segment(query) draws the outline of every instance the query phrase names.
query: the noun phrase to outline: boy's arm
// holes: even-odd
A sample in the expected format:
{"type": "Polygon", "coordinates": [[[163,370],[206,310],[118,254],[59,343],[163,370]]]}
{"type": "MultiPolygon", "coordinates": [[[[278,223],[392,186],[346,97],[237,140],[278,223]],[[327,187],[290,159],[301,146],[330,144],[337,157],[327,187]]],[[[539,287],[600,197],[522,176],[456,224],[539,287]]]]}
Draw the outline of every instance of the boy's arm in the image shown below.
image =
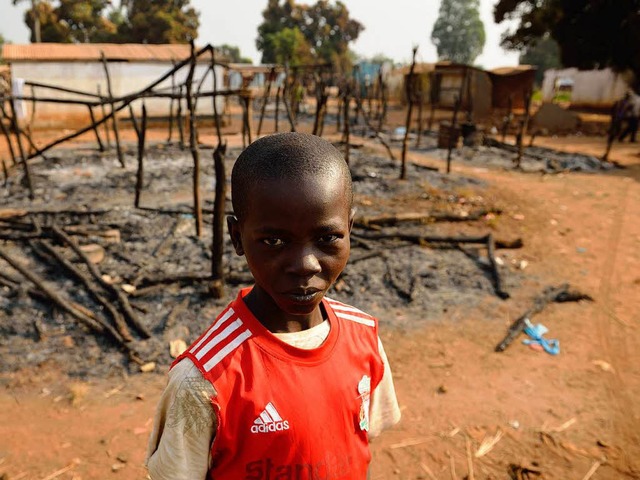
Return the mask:
{"type": "Polygon", "coordinates": [[[146,464],[152,480],[205,480],[209,467],[210,448],[216,427],[216,417],[211,404],[211,398],[216,395],[213,386],[203,378],[200,372],[190,360],[184,359],[170,371],[168,383],[159,401],[154,420],[153,430],[149,441],[146,464]]]}
{"type": "Polygon", "coordinates": [[[370,428],[368,434],[370,439],[376,437],[384,430],[394,425],[399,422],[401,415],[394,387],[392,375],[388,360],[380,339],[378,337],[378,348],[384,367],[383,377],[378,385],[372,393],[370,409],[370,428]]]}

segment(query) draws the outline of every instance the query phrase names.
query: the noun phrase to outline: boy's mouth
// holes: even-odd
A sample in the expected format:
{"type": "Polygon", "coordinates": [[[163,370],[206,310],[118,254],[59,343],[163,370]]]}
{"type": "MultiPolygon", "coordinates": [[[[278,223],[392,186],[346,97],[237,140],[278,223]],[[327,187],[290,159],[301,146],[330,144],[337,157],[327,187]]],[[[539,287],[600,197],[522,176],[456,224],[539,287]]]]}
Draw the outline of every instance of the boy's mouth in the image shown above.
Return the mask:
{"type": "Polygon", "coordinates": [[[287,296],[296,303],[309,303],[314,301],[322,294],[321,290],[313,288],[307,289],[297,289],[287,292],[287,296]]]}

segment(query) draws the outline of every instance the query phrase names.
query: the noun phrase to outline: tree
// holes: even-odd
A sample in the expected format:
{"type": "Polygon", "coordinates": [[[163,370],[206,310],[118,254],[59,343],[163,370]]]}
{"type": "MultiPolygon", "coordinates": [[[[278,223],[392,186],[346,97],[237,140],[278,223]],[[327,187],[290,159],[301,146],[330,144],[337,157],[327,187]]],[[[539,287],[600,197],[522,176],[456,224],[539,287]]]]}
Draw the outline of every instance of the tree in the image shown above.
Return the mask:
{"type": "Polygon", "coordinates": [[[479,0],[442,0],[438,17],[432,30],[431,39],[437,49],[438,58],[464,64],[472,64],[477,57],[482,52],[485,42],[485,30],[479,15],[479,0]]]}
{"type": "Polygon", "coordinates": [[[300,5],[291,0],[283,0],[282,4],[277,0],[269,0],[267,7],[263,12],[263,22],[258,28],[257,47],[262,53],[262,63],[274,63],[284,56],[290,55],[293,62],[312,59],[319,62],[332,63],[345,69],[350,63],[349,44],[355,41],[364,28],[362,24],[350,17],[348,9],[342,2],[338,1],[333,5],[327,0],[319,0],[313,5],[300,5]]]}
{"type": "MultiPolygon", "coordinates": [[[[112,42],[117,43],[186,43],[196,38],[199,21],[197,12],[189,6],[189,0],[122,0],[119,7],[113,9],[111,0],[31,0],[32,7],[25,12],[25,23],[31,29],[31,42],[88,43],[112,42]]],[[[15,5],[25,0],[12,0],[15,5]]]]}
{"type": "Polygon", "coordinates": [[[503,36],[502,45],[509,49],[521,51],[534,43],[547,33],[559,44],[562,65],[584,69],[589,69],[610,67],[616,71],[631,70],[635,75],[635,90],[640,88],[640,0],[499,0],[494,7],[494,17],[497,23],[507,19],[519,19],[519,24],[515,30],[508,32],[503,36]]]}
{"type": "MultiPolygon", "coordinates": [[[[32,1],[32,8],[25,12],[25,22],[31,31],[31,42],[38,42],[85,43],[108,41],[116,32],[116,26],[103,16],[103,12],[110,4],[110,0],[59,0],[55,6],[48,0],[32,1]]],[[[15,5],[22,0],[13,0],[15,5]]]]}
{"type": "Polygon", "coordinates": [[[525,48],[519,58],[520,64],[525,64],[537,66],[535,77],[536,84],[540,85],[543,80],[544,72],[549,69],[558,68],[562,66],[560,59],[560,50],[558,45],[549,35],[545,35],[535,43],[525,48]]]}
{"type": "Polygon", "coordinates": [[[250,58],[242,56],[239,47],[226,44],[220,45],[222,46],[215,47],[216,53],[216,59],[219,55],[228,61],[228,62],[233,63],[245,63],[250,64],[253,62],[250,58]]]}
{"type": "Polygon", "coordinates": [[[313,56],[311,52],[311,48],[303,34],[297,27],[289,28],[287,27],[277,32],[269,34],[266,39],[270,49],[273,51],[275,63],[297,65],[307,64],[313,62],[313,56]]]}
{"type": "Polygon", "coordinates": [[[122,2],[126,13],[125,20],[118,31],[120,42],[159,44],[168,43],[186,43],[197,38],[197,32],[199,24],[199,14],[190,4],[189,0],[127,0],[122,2]]]}

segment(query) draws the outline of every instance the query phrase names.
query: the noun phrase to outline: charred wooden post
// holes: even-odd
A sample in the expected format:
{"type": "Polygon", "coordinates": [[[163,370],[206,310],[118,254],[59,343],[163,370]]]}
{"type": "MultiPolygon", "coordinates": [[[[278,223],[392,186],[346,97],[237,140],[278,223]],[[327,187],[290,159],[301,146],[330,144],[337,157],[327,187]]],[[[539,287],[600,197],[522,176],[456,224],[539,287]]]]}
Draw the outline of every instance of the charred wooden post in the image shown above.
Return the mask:
{"type": "Polygon", "coordinates": [[[261,132],[264,117],[272,86],[273,81],[275,78],[275,69],[273,66],[269,72],[267,85],[264,91],[259,121],[256,135],[259,137],[261,132]]]}
{"type": "Polygon", "coordinates": [[[406,180],[406,158],[408,143],[408,138],[410,131],[412,113],[414,88],[414,74],[416,62],[416,54],[419,47],[414,46],[412,50],[412,62],[405,87],[408,105],[405,126],[406,131],[403,139],[401,161],[401,167],[400,180],[406,180]]]}
{"type": "Polygon", "coordinates": [[[176,121],[178,129],[179,137],[179,148],[183,150],[185,148],[184,129],[182,110],[182,101],[184,86],[180,84],[179,89],[179,96],[177,100],[177,104],[176,121]]]}
{"type": "Polygon", "coordinates": [[[435,115],[435,111],[437,104],[438,106],[439,98],[440,76],[434,72],[429,72],[429,86],[430,114],[428,124],[428,130],[433,132],[433,123],[435,115]]]}
{"type": "MultiPolygon", "coordinates": [[[[97,93],[100,98],[100,104],[102,116],[103,119],[107,117],[106,109],[105,107],[104,98],[101,94],[101,87],[99,83],[97,86],[97,93]]],[[[107,148],[110,148],[111,146],[109,130],[107,122],[103,122],[105,138],[107,148]]]]}
{"type": "MultiPolygon", "coordinates": [[[[174,96],[176,92],[175,79],[175,72],[171,72],[171,92],[172,96],[170,97],[168,123],[168,130],[167,143],[171,143],[172,139],[173,132],[174,112],[173,113],[174,100],[174,96]]],[[[175,61],[172,61],[173,66],[175,69],[175,61]]]]}
{"type": "Polygon", "coordinates": [[[99,134],[96,124],[95,115],[94,117],[93,108],[89,105],[87,105],[92,125],[93,130],[97,140],[98,146],[100,152],[104,152],[105,149],[99,134]]]}
{"type": "Polygon", "coordinates": [[[210,290],[214,298],[222,298],[224,294],[224,226],[226,194],[226,175],[224,159],[226,151],[226,144],[219,143],[213,154],[216,183],[215,188],[215,199],[213,215],[213,230],[212,234],[213,238],[212,251],[212,281],[210,290]]]}
{"type": "Polygon", "coordinates": [[[508,98],[507,109],[507,113],[503,120],[502,131],[502,143],[505,143],[506,137],[508,131],[513,117],[512,110],[512,106],[513,98],[511,93],[508,98]]]}
{"type": "Polygon", "coordinates": [[[147,115],[145,103],[142,104],[142,115],[141,122],[138,134],[138,165],[136,177],[135,199],[134,204],[137,209],[140,205],[141,191],[142,191],[144,180],[144,166],[143,166],[145,150],[145,141],[146,133],[147,115]]]}
{"type": "Polygon", "coordinates": [[[457,115],[461,104],[461,100],[459,96],[456,96],[454,106],[454,108],[448,141],[448,149],[446,169],[446,173],[449,174],[451,170],[451,161],[452,151],[458,138],[457,133],[456,123],[457,119],[457,115]]]}
{"type": "Polygon", "coordinates": [[[274,128],[276,133],[280,132],[279,131],[279,112],[280,100],[282,93],[282,88],[283,87],[279,86],[276,93],[275,106],[275,123],[274,128]]]}
{"type": "Polygon", "coordinates": [[[245,145],[245,137],[248,145],[252,143],[251,118],[251,103],[252,98],[249,90],[244,90],[240,96],[241,102],[243,109],[243,113],[242,117],[243,121],[243,127],[242,131],[243,135],[243,148],[245,145]]]}
{"type": "Polygon", "coordinates": [[[423,100],[422,89],[420,89],[418,95],[418,121],[417,136],[415,145],[415,149],[420,147],[421,138],[423,131],[423,100]]]}
{"type": "Polygon", "coordinates": [[[345,152],[345,159],[347,164],[351,163],[350,162],[350,113],[351,91],[351,86],[348,82],[346,87],[345,87],[343,104],[344,106],[344,130],[345,152]]]}
{"type": "Polygon", "coordinates": [[[3,156],[1,159],[0,157],[0,162],[2,163],[2,167],[4,178],[4,186],[6,187],[8,184],[8,179],[9,175],[8,170],[5,159],[3,156]]]}
{"type": "Polygon", "coordinates": [[[337,101],[336,126],[336,133],[340,133],[342,130],[342,110],[343,106],[342,95],[340,92],[338,95],[337,101]]]}
{"type": "Polygon", "coordinates": [[[296,130],[295,120],[292,111],[290,104],[287,98],[290,94],[289,81],[289,77],[288,64],[285,64],[285,74],[284,85],[282,93],[282,99],[288,119],[290,124],[291,132],[295,132],[296,130]]]}
{"type": "Polygon", "coordinates": [[[222,136],[220,122],[220,117],[218,113],[217,106],[217,78],[215,68],[215,48],[211,47],[211,60],[212,82],[213,90],[212,101],[212,105],[214,120],[214,125],[218,139],[218,144],[222,144],[222,136]]]}
{"type": "Polygon", "coordinates": [[[196,63],[195,48],[191,40],[191,58],[189,70],[186,82],[186,100],[189,113],[189,143],[190,149],[194,163],[193,180],[193,189],[194,213],[196,228],[196,234],[199,239],[202,235],[202,224],[203,224],[201,203],[200,186],[200,160],[199,151],[197,143],[196,120],[196,113],[193,105],[192,88],[193,79],[196,63]]]}
{"type": "Polygon", "coordinates": [[[104,52],[101,52],[101,58],[106,78],[107,90],[108,99],[111,107],[112,121],[112,127],[113,127],[117,153],[117,157],[120,163],[123,168],[126,167],[123,153],[121,148],[117,118],[115,108],[115,103],[113,100],[113,96],[110,75],[106,58],[104,52]]]}
{"type": "Polygon", "coordinates": [[[315,135],[321,135],[322,131],[324,113],[324,109],[328,98],[326,92],[325,83],[321,73],[316,80],[316,108],[313,128],[312,133],[315,135]]]}
{"type": "MultiPolygon", "coordinates": [[[[12,162],[12,166],[17,164],[16,155],[8,128],[4,125],[4,118],[7,118],[10,122],[10,118],[7,116],[3,105],[2,108],[3,118],[0,118],[0,128],[6,140],[10,154],[12,162]]],[[[0,101],[0,106],[5,102],[4,96],[0,101]]]]}
{"type": "Polygon", "coordinates": [[[11,124],[16,136],[16,141],[20,155],[21,161],[23,167],[24,173],[24,177],[27,187],[29,191],[29,197],[32,201],[35,198],[31,176],[30,169],[27,160],[27,156],[25,155],[20,135],[20,129],[17,120],[16,116],[16,112],[14,102],[12,97],[9,102],[11,110],[11,124]]]}
{"type": "Polygon", "coordinates": [[[518,151],[516,159],[514,161],[515,167],[519,169],[521,165],[521,161],[523,153],[524,145],[523,138],[527,130],[528,126],[530,113],[531,96],[531,91],[527,91],[524,96],[525,104],[525,108],[524,117],[521,122],[517,137],[517,143],[518,151]]]}
{"type": "Polygon", "coordinates": [[[492,234],[487,234],[486,241],[487,253],[491,268],[495,291],[498,297],[502,299],[506,299],[510,298],[510,294],[503,289],[501,277],[499,271],[497,262],[495,256],[495,241],[492,234]]]}

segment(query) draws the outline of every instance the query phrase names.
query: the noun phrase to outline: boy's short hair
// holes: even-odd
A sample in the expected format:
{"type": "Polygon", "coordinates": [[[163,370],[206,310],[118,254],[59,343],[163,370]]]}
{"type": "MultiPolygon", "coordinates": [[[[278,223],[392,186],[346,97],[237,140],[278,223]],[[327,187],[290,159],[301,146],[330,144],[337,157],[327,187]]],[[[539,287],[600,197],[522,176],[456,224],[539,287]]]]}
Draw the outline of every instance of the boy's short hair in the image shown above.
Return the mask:
{"type": "Polygon", "coordinates": [[[247,147],[240,155],[234,164],[231,177],[233,213],[239,218],[246,213],[246,199],[250,196],[249,192],[254,186],[266,181],[280,180],[284,179],[299,181],[309,176],[327,176],[331,174],[336,175],[343,180],[345,187],[345,194],[351,207],[353,200],[351,173],[341,153],[328,141],[310,134],[291,132],[270,135],[260,138],[247,147]]]}

